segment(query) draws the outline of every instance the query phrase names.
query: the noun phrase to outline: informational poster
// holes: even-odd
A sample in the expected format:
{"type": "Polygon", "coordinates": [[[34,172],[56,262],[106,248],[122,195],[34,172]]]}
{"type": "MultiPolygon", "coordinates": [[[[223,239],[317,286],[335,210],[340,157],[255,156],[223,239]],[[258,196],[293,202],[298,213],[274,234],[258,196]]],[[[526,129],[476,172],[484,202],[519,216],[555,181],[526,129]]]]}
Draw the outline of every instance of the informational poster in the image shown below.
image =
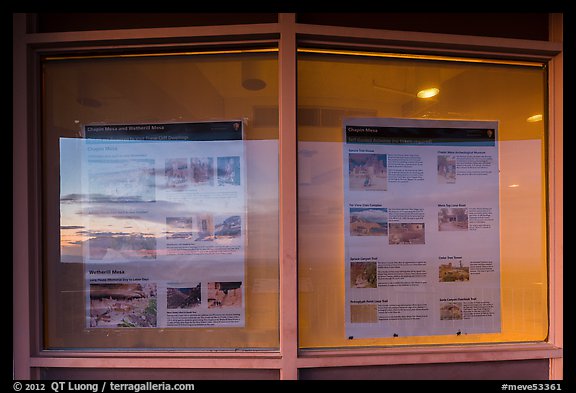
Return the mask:
{"type": "Polygon", "coordinates": [[[365,338],[491,333],[500,332],[500,272],[499,183],[497,131],[498,122],[492,121],[461,121],[382,118],[354,118],[344,120],[343,164],[344,168],[345,297],[346,336],[350,339],[365,338]]]}
{"type": "Polygon", "coordinates": [[[61,262],[80,262],[84,264],[86,288],[86,327],[94,328],[244,327],[244,289],[246,208],[246,186],[244,150],[241,121],[222,122],[124,125],[92,125],[84,127],[85,138],[62,138],[60,142],[61,162],[61,262]]]}

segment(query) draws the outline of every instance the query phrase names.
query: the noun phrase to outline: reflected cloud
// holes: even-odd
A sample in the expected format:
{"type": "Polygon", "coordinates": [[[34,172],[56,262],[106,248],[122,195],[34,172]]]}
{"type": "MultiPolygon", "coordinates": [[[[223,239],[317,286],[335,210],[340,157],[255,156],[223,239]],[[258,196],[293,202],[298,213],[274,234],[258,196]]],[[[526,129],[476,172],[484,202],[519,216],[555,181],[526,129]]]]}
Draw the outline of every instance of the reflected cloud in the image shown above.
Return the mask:
{"type": "Polygon", "coordinates": [[[73,225],[61,225],[60,228],[62,230],[68,230],[81,229],[85,228],[85,226],[73,225]]]}

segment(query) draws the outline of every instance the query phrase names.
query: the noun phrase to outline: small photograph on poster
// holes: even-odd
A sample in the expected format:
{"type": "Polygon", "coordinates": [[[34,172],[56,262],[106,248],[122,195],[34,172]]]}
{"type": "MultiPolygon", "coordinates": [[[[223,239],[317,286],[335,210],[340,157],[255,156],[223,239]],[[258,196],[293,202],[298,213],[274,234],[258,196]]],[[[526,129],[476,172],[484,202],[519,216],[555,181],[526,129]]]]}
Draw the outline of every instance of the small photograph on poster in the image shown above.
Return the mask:
{"type": "Polygon", "coordinates": [[[194,215],[194,219],[193,232],[194,241],[214,241],[214,218],[213,214],[207,213],[199,213],[194,215]]]}
{"type": "Polygon", "coordinates": [[[388,236],[388,213],[387,208],[350,208],[350,236],[388,236]]]}
{"type": "Polygon", "coordinates": [[[166,217],[166,237],[168,241],[177,240],[202,241],[214,241],[214,230],[215,226],[214,219],[214,215],[209,213],[195,213],[190,216],[182,217],[166,217]]]}
{"type": "Polygon", "coordinates": [[[165,170],[166,186],[170,188],[181,188],[186,186],[188,177],[188,160],[184,158],[165,159],[165,170]]]}
{"type": "Polygon", "coordinates": [[[92,202],[106,203],[125,202],[155,202],[155,161],[152,159],[109,159],[103,158],[88,160],[88,186],[92,202]]]}
{"type": "Polygon", "coordinates": [[[201,295],[201,284],[185,286],[184,284],[180,284],[177,286],[169,286],[166,288],[167,294],[167,309],[190,309],[195,308],[201,305],[202,296],[201,295]]]}
{"type": "Polygon", "coordinates": [[[379,191],[387,191],[387,154],[377,154],[349,153],[349,187],[351,191],[362,191],[366,190],[379,191]]]}
{"type": "Polygon", "coordinates": [[[440,208],[438,212],[438,231],[468,231],[468,208],[440,208]]]}
{"type": "Polygon", "coordinates": [[[222,240],[239,238],[241,235],[241,217],[238,215],[226,215],[222,216],[216,215],[215,218],[214,234],[214,238],[218,240],[222,240]]]}
{"type": "Polygon", "coordinates": [[[440,302],[440,320],[463,320],[463,302],[440,302]]]}
{"type": "Polygon", "coordinates": [[[389,245],[408,245],[425,244],[425,223],[389,223],[389,245]]]}
{"type": "Polygon", "coordinates": [[[106,328],[127,327],[157,327],[157,287],[155,283],[107,283],[105,284],[90,284],[90,308],[89,312],[90,318],[90,327],[106,328]]]}
{"type": "Polygon", "coordinates": [[[242,282],[208,282],[207,287],[207,294],[208,308],[238,308],[242,307],[242,282]]]}
{"type": "Polygon", "coordinates": [[[378,313],[376,304],[351,304],[350,307],[350,319],[351,323],[378,323],[378,313]]]}
{"type": "Polygon", "coordinates": [[[214,172],[213,157],[193,157],[190,161],[190,179],[193,185],[198,186],[214,186],[214,172]]]}
{"type": "Polygon", "coordinates": [[[439,282],[466,282],[470,280],[470,267],[463,264],[461,259],[457,263],[450,262],[439,265],[439,282]]]}
{"type": "Polygon", "coordinates": [[[456,182],[456,157],[453,155],[437,155],[437,175],[438,183],[443,184],[452,184],[456,182]]]}
{"type": "Polygon", "coordinates": [[[166,236],[167,240],[185,239],[189,240],[193,238],[194,234],[193,227],[193,217],[166,217],[166,236]]]}
{"type": "Polygon", "coordinates": [[[219,186],[230,185],[240,185],[240,156],[230,156],[228,157],[217,157],[217,181],[219,186]]]}
{"type": "Polygon", "coordinates": [[[116,231],[118,232],[93,230],[89,232],[90,238],[86,241],[89,260],[94,261],[133,260],[155,260],[157,257],[157,238],[152,234],[148,233],[149,229],[144,221],[130,216],[123,217],[119,215],[115,217],[116,222],[121,222],[124,228],[131,228],[133,232],[116,231]]]}
{"type": "Polygon", "coordinates": [[[377,262],[350,262],[350,286],[353,288],[377,288],[377,262]]]}

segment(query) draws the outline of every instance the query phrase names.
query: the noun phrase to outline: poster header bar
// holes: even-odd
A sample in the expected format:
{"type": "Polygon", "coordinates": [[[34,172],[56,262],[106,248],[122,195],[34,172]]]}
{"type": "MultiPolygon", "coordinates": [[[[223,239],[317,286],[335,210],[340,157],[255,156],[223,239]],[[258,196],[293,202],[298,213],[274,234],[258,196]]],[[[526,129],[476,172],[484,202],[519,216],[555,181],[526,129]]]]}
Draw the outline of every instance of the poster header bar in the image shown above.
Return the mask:
{"type": "Polygon", "coordinates": [[[347,143],[362,143],[424,145],[440,144],[445,145],[463,145],[472,146],[476,145],[487,146],[494,146],[496,138],[495,128],[446,128],[424,127],[395,127],[377,126],[347,125],[345,129],[345,138],[347,143]]]}

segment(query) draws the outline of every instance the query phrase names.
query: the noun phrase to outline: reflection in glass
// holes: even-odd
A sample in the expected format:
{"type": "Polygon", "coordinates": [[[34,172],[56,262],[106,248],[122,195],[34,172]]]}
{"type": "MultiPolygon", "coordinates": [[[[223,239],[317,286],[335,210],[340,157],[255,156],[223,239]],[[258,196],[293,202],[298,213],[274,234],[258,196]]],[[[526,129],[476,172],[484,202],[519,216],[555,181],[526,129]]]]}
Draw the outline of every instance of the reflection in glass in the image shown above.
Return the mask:
{"type": "Polygon", "coordinates": [[[44,92],[44,164],[46,246],[44,262],[45,348],[156,349],[269,349],[278,347],[278,202],[277,123],[254,118],[258,108],[268,108],[267,120],[277,116],[277,63],[275,49],[269,52],[220,55],[48,60],[43,64],[44,92]],[[241,63],[256,64],[265,87],[256,91],[243,88],[241,63]],[[196,137],[191,142],[168,128],[185,124],[214,125],[207,133],[192,127],[196,137]],[[242,133],[236,142],[215,137],[223,122],[231,125],[230,132],[242,133]]]}
{"type": "MultiPolygon", "coordinates": [[[[543,122],[527,122],[527,118],[545,110],[545,70],[540,67],[481,64],[339,55],[300,53],[298,65],[298,145],[299,315],[299,345],[303,348],[319,348],[496,342],[539,341],[546,338],[548,329],[547,312],[546,219],[544,164],[545,129],[543,122]],[[356,240],[375,239],[372,228],[383,227],[384,211],[379,221],[363,228],[354,220],[368,213],[356,207],[344,209],[345,193],[371,189],[376,177],[366,162],[342,161],[343,119],[360,118],[400,118],[498,121],[499,202],[500,206],[501,333],[352,339],[345,334],[346,311],[352,323],[373,324],[379,313],[373,304],[355,304],[353,309],[345,310],[345,287],[371,292],[370,266],[350,265],[351,276],[346,280],[345,271],[344,240],[348,235],[356,240]],[[437,87],[441,93],[432,98],[420,99],[415,95],[424,84],[437,87]],[[351,190],[344,187],[343,169],[349,165],[351,190]],[[346,235],[346,226],[353,232],[346,235]]],[[[442,262],[426,273],[426,279],[449,285],[464,285],[474,283],[478,269],[492,269],[490,265],[461,260],[462,264],[442,262]]],[[[424,231],[439,230],[439,234],[457,236],[470,231],[470,209],[449,210],[439,207],[431,218],[433,225],[424,231]]],[[[458,177],[458,158],[453,153],[437,153],[431,187],[456,185],[463,179],[458,177]]],[[[458,302],[446,302],[434,312],[446,322],[457,321],[461,315],[458,302]]],[[[390,190],[390,157],[386,157],[387,184],[381,182],[380,188],[390,190]]],[[[403,229],[387,225],[388,234],[403,229]]],[[[402,245],[400,240],[393,248],[419,247],[402,245]]]]}

